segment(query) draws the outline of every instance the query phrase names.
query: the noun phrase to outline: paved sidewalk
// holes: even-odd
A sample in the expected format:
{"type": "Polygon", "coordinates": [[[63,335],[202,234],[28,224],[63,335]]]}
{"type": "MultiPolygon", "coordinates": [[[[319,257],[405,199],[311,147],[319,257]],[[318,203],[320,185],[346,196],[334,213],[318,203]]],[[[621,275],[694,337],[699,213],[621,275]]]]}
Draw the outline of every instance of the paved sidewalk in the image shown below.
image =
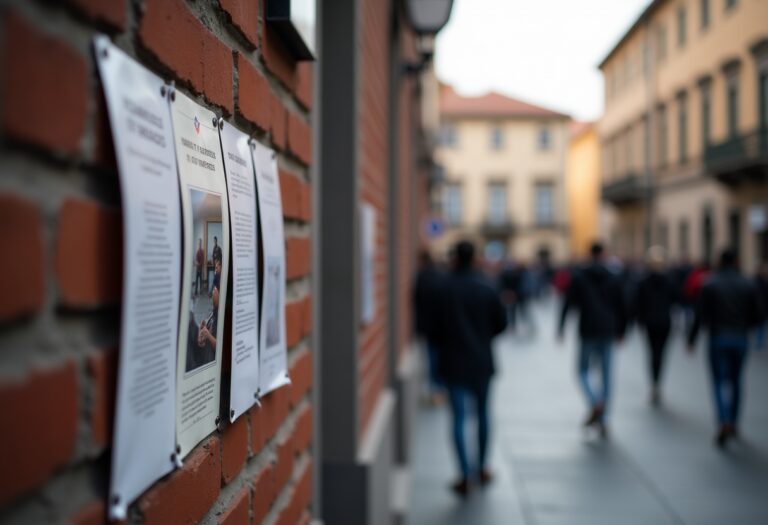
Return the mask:
{"type": "Polygon", "coordinates": [[[703,347],[693,358],[686,355],[679,333],[671,340],[666,371],[664,405],[656,410],[648,404],[645,349],[637,333],[632,333],[614,355],[614,400],[610,415],[611,439],[606,443],[580,429],[586,410],[575,380],[575,325],[570,325],[566,341],[561,347],[554,341],[555,303],[535,308],[539,335],[526,341],[507,334],[498,340],[497,354],[500,372],[492,388],[494,423],[492,431],[492,466],[496,474],[495,484],[461,502],[446,488],[455,475],[455,463],[448,436],[449,418],[446,408],[423,408],[416,426],[414,462],[411,479],[409,524],[414,525],[449,525],[454,524],[599,525],[666,524],[677,525],[768,525],[768,352],[750,354],[740,442],[732,442],[726,452],[713,447],[714,430],[711,397],[703,347]]]}

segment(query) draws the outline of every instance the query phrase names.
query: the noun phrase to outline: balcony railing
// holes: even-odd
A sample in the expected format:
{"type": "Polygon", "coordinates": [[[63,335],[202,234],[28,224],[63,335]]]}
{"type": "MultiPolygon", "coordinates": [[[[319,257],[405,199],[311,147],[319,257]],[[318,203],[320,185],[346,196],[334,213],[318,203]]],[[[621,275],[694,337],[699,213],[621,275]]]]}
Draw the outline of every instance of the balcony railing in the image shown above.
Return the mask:
{"type": "Polygon", "coordinates": [[[621,205],[632,204],[640,202],[645,198],[648,187],[642,175],[635,173],[630,173],[618,179],[607,182],[602,185],[602,199],[615,205],[621,205]]]}
{"type": "Polygon", "coordinates": [[[768,128],[749,133],[739,135],[721,143],[710,145],[706,148],[704,158],[707,173],[716,177],[722,182],[729,184],[736,184],[748,179],[768,179],[768,128]]]}
{"type": "Polygon", "coordinates": [[[481,225],[481,231],[483,235],[493,237],[510,237],[514,232],[514,225],[510,219],[505,219],[501,220],[486,218],[481,225]]]}

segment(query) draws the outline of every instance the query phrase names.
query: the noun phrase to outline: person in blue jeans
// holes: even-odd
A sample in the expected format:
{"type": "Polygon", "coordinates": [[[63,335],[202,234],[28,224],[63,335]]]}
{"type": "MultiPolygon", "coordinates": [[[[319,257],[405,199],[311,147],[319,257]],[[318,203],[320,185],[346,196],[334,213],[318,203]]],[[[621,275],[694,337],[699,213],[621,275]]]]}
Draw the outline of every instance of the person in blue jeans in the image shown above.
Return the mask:
{"type": "Polygon", "coordinates": [[[602,437],[607,437],[608,431],[606,414],[611,392],[611,357],[613,341],[622,339],[626,324],[626,306],[623,292],[617,277],[607,269],[604,263],[604,250],[602,245],[596,242],[592,245],[590,262],[582,268],[576,270],[564,296],[558,328],[558,338],[562,342],[567,314],[573,310],[579,311],[579,330],[580,346],[577,364],[579,381],[589,406],[589,412],[584,424],[587,427],[597,426],[602,437]],[[600,388],[594,386],[590,371],[594,364],[599,365],[601,381],[600,388]]]}
{"type": "Polygon", "coordinates": [[[719,269],[704,284],[700,293],[695,316],[688,338],[688,351],[693,354],[698,333],[702,326],[707,328],[709,337],[709,361],[718,428],[715,437],[715,444],[722,449],[730,439],[738,436],[738,424],[742,398],[742,377],[748,349],[748,334],[755,326],[764,321],[764,306],[754,282],[744,277],[738,269],[736,253],[728,248],[721,255],[719,269]]]}
{"type": "Polygon", "coordinates": [[[492,480],[492,475],[487,465],[487,455],[490,435],[489,392],[491,379],[495,372],[495,367],[492,350],[492,339],[506,329],[507,322],[506,311],[492,283],[474,267],[474,247],[469,241],[462,241],[455,246],[453,256],[453,269],[445,278],[434,306],[434,322],[430,324],[430,337],[438,350],[437,364],[439,376],[447,390],[452,414],[451,434],[460,470],[460,477],[450,488],[459,495],[466,496],[477,481],[482,487],[492,480]],[[466,409],[465,404],[467,399],[472,399],[477,418],[478,452],[476,462],[472,462],[468,455],[465,438],[466,409]]]}

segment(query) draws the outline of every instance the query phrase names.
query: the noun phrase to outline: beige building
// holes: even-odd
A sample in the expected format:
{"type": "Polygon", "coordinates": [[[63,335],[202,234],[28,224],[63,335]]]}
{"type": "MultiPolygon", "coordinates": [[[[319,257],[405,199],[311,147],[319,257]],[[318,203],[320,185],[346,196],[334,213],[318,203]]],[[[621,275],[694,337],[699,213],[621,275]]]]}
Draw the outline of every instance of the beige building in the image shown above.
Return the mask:
{"type": "Polygon", "coordinates": [[[463,97],[445,85],[440,93],[441,140],[437,150],[437,161],[444,167],[444,181],[439,188],[437,197],[447,229],[445,234],[434,242],[437,250],[444,253],[458,238],[473,238],[487,253],[504,254],[517,260],[530,261],[542,257],[563,262],[569,254],[564,178],[569,116],[494,93],[478,97],[463,97]]]}
{"type": "Polygon", "coordinates": [[[612,219],[603,232],[616,252],[627,257],[638,257],[650,243],[662,244],[674,258],[713,261],[718,251],[727,246],[735,247],[746,270],[750,271],[768,255],[768,67],[768,0],[654,0],[600,65],[605,81],[605,114],[599,124],[602,162],[602,199],[611,206],[612,219]]]}

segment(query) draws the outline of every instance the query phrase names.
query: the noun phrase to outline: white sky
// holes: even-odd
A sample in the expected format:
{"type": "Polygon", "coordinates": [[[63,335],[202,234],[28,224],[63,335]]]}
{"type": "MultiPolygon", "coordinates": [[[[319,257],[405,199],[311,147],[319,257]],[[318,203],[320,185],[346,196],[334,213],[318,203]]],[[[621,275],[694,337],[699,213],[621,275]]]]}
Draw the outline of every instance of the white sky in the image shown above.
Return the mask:
{"type": "Polygon", "coordinates": [[[454,86],[461,95],[476,96],[491,90],[569,114],[576,119],[591,120],[599,118],[603,108],[603,89],[602,78],[597,66],[651,0],[455,0],[450,21],[438,35],[435,59],[439,79],[454,86]]]}

